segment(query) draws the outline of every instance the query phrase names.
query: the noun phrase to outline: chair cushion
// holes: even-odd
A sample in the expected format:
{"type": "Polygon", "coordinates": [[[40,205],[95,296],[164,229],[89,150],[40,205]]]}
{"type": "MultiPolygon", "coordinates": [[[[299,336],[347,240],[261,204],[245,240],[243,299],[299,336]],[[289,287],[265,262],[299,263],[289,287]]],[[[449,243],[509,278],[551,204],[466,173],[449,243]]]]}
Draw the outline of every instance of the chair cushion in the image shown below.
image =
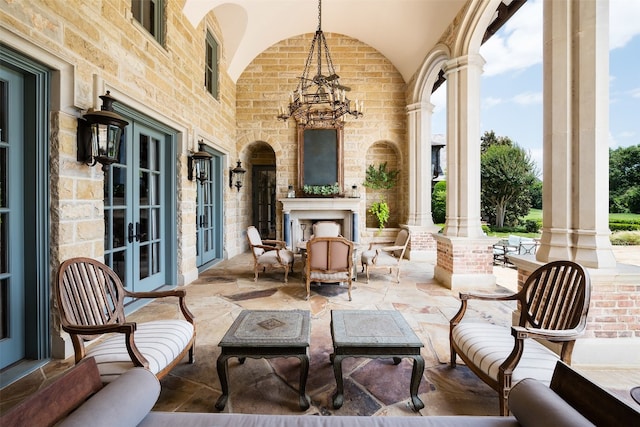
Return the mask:
{"type": "MultiPolygon", "coordinates": [[[[377,259],[376,257],[375,266],[398,266],[399,259],[392,256],[388,253],[384,251],[380,250],[377,259]]],[[[363,265],[373,265],[374,263],[373,259],[376,255],[376,250],[368,250],[363,252],[361,256],[361,261],[363,265]]]]}
{"type": "Polygon", "coordinates": [[[525,378],[517,384],[510,390],[508,398],[509,408],[520,424],[524,427],[545,427],[551,425],[555,427],[568,427],[595,426],[590,421],[552,390],[547,386],[536,380],[529,378],[525,378]]]}
{"type": "Polygon", "coordinates": [[[348,272],[324,273],[311,271],[310,278],[313,282],[313,280],[328,282],[343,282],[351,280],[350,273],[348,272]]]}
{"type": "MultiPolygon", "coordinates": [[[[267,251],[258,257],[258,263],[264,265],[279,265],[280,261],[278,259],[278,251],[273,250],[271,251],[267,251]]],[[[280,259],[283,264],[290,264],[293,262],[294,256],[291,251],[284,249],[279,250],[280,259]]]]}
{"type": "MultiPolygon", "coordinates": [[[[484,323],[461,322],[452,330],[452,338],[460,350],[483,372],[497,381],[499,367],[512,351],[514,344],[514,338],[511,334],[510,328],[484,323]]],[[[560,358],[555,353],[534,340],[528,338],[525,342],[523,355],[512,375],[512,383],[514,384],[523,379],[528,377],[536,379],[549,386],[556,363],[560,358]]]]}
{"type": "MultiPolygon", "coordinates": [[[[136,346],[149,362],[149,369],[154,375],[162,370],[177,358],[180,353],[185,349],[194,334],[193,325],[185,320],[177,319],[173,320],[161,320],[142,323],[137,324],[137,329],[134,334],[134,338],[136,346]]],[[[108,334],[105,338],[87,349],[86,357],[94,357],[103,382],[111,382],[119,376],[134,367],[125,344],[125,334],[108,334]]]]}
{"type": "Polygon", "coordinates": [[[156,402],[161,388],[158,379],[150,372],[142,368],[133,368],[121,375],[118,380],[110,383],[90,398],[58,425],[62,427],[83,427],[88,426],[97,427],[128,426],[136,426],[145,418],[156,402]]]}

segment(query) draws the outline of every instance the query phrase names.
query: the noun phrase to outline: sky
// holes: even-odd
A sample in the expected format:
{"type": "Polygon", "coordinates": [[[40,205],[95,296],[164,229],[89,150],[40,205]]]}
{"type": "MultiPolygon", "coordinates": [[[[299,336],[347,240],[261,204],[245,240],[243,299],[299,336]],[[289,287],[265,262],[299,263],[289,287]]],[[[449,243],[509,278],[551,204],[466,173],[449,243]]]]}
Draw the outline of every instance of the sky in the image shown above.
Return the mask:
{"type": "MultiPolygon", "coordinates": [[[[481,133],[493,130],[497,136],[505,136],[530,152],[532,159],[537,163],[540,174],[542,170],[542,11],[542,0],[528,0],[512,18],[490,39],[481,48],[480,53],[486,61],[481,84],[481,133]]],[[[609,145],[612,149],[640,144],[640,0],[610,0],[610,119],[609,145]]],[[[432,124],[432,134],[446,134],[446,88],[444,84],[432,95],[431,102],[435,105],[432,124]]]]}

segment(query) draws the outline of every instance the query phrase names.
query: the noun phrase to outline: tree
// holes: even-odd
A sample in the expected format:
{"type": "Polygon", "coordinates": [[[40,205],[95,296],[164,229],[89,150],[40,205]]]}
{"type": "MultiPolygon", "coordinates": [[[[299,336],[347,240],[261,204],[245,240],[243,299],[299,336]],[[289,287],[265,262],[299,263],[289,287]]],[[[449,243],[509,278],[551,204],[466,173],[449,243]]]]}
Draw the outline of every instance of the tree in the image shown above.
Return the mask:
{"type": "Polygon", "coordinates": [[[445,222],[446,218],[446,181],[440,181],[435,184],[432,195],[432,216],[434,223],[441,224],[445,222]]]}
{"type": "Polygon", "coordinates": [[[502,142],[497,144],[489,145],[481,156],[481,195],[483,216],[488,218],[490,222],[499,227],[516,224],[519,218],[525,216],[529,211],[531,204],[530,188],[536,179],[535,166],[529,154],[523,149],[506,138],[502,138],[502,142]]]}
{"type": "Polygon", "coordinates": [[[489,147],[494,146],[501,145],[508,146],[512,146],[514,145],[510,138],[508,137],[497,136],[493,130],[489,131],[485,131],[484,135],[481,138],[481,154],[485,153],[489,147]]]}
{"type": "Polygon", "coordinates": [[[543,184],[541,180],[536,178],[532,184],[530,189],[531,201],[531,208],[538,209],[542,209],[542,196],[543,184]]]}
{"type": "Polygon", "coordinates": [[[640,187],[640,145],[623,147],[613,150],[610,149],[609,170],[609,203],[611,212],[635,212],[630,208],[637,205],[634,195],[638,193],[633,187],[640,187]],[[630,200],[632,206],[629,205],[630,200]]]}

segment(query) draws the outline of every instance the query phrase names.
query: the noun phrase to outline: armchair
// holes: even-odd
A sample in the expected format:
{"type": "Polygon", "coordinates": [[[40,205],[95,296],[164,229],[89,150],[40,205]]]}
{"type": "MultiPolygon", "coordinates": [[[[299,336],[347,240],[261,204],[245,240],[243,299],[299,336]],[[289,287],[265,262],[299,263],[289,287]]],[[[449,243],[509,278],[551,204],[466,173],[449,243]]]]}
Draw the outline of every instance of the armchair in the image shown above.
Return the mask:
{"type": "Polygon", "coordinates": [[[285,270],[284,283],[288,283],[288,272],[293,270],[294,256],[292,252],[285,248],[285,241],[275,240],[262,240],[258,231],[254,226],[249,226],[247,230],[247,238],[254,260],[254,281],[258,280],[258,272],[261,267],[263,271],[267,268],[281,268],[285,270]]]}
{"type": "Polygon", "coordinates": [[[310,297],[310,282],[322,282],[329,283],[342,282],[347,284],[349,301],[351,301],[351,291],[353,263],[353,253],[354,247],[352,242],[342,237],[318,237],[307,241],[307,258],[305,267],[306,279],[307,301],[310,297]]]}
{"type": "Polygon", "coordinates": [[[403,258],[410,239],[410,232],[406,229],[401,229],[398,234],[394,242],[383,243],[377,242],[371,243],[368,250],[364,251],[361,256],[361,262],[363,270],[366,274],[368,284],[370,276],[369,271],[376,268],[389,269],[389,273],[394,267],[396,270],[396,282],[399,283],[400,265],[403,258]]]}
{"type": "Polygon", "coordinates": [[[510,295],[500,294],[496,295],[460,293],[461,306],[458,312],[450,321],[450,334],[451,366],[456,367],[456,356],[460,357],[477,376],[499,393],[500,415],[508,415],[507,397],[512,387],[523,378],[532,377],[549,385],[556,364],[559,359],[570,365],[575,340],[585,332],[591,285],[588,271],[579,264],[568,261],[556,261],[541,266],[530,275],[519,292],[510,295]],[[486,323],[478,323],[462,320],[466,312],[468,301],[474,299],[488,301],[506,301],[513,300],[519,303],[520,316],[518,324],[509,328],[486,323]],[[559,355],[537,341],[542,340],[561,344],[561,350],[559,355]]]}
{"type": "Polygon", "coordinates": [[[340,225],[333,221],[320,221],[313,224],[312,229],[312,235],[310,240],[316,237],[336,237],[340,236],[340,225]]]}
{"type": "Polygon", "coordinates": [[[184,289],[150,292],[132,292],[125,289],[116,273],[106,265],[94,259],[79,257],[64,261],[60,266],[54,288],[60,314],[62,329],[70,334],[74,349],[76,364],[86,357],[95,357],[102,381],[110,382],[126,371],[136,366],[146,368],[159,378],[163,377],[189,353],[189,363],[194,363],[195,330],[194,317],[188,309],[185,302],[186,293],[184,289]],[[126,322],[124,312],[124,297],[137,298],[178,297],[180,311],[186,320],[178,319],[159,320],[142,323],[126,322]],[[85,349],[85,341],[96,338],[103,334],[107,336],[85,349]]]}

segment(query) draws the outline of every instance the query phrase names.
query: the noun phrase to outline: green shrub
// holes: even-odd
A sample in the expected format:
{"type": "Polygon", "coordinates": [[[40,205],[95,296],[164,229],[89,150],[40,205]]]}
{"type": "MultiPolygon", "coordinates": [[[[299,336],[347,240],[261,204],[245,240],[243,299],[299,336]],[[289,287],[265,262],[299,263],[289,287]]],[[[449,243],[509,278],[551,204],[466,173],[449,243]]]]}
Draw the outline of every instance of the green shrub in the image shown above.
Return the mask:
{"type": "Polygon", "coordinates": [[[538,233],[542,226],[542,222],[541,221],[533,220],[526,220],[524,224],[525,228],[525,230],[529,233],[538,233]]]}
{"type": "Polygon", "coordinates": [[[615,231],[633,231],[640,230],[640,224],[636,224],[631,222],[610,222],[609,224],[609,228],[612,232],[615,231]]]}
{"type": "Polygon", "coordinates": [[[617,232],[611,233],[610,240],[613,245],[640,245],[640,231],[621,231],[617,232]]]}

